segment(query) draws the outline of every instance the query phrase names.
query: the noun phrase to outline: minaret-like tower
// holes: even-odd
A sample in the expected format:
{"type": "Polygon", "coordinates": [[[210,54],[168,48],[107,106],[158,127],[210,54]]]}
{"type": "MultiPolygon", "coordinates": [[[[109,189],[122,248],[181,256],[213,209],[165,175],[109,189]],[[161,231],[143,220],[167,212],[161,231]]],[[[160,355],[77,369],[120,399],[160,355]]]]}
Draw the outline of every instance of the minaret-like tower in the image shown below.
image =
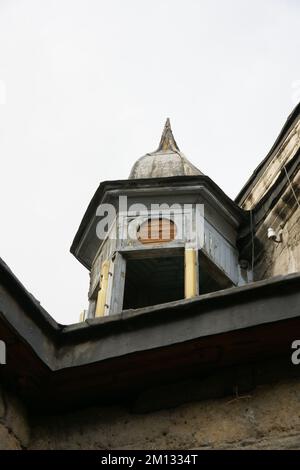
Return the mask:
{"type": "Polygon", "coordinates": [[[141,308],[163,303],[181,300],[247,282],[252,277],[247,267],[241,269],[238,262],[239,256],[236,241],[238,228],[243,220],[244,214],[222,191],[217,185],[187,160],[180,150],[174,138],[169,119],[167,119],[161,138],[158,149],[141,157],[133,166],[128,180],[104,182],[100,185],[88,208],[70,250],[90,271],[89,308],[86,314],[89,318],[119,313],[124,310],[141,308]]]}

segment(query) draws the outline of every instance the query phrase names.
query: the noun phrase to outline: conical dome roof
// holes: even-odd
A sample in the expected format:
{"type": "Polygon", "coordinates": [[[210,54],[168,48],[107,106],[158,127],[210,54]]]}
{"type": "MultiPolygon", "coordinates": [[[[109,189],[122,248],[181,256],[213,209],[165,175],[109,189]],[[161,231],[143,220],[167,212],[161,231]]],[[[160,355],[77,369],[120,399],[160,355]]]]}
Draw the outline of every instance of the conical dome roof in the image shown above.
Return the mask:
{"type": "Polygon", "coordinates": [[[169,118],[167,118],[158,149],[155,152],[149,153],[137,160],[132,169],[130,174],[129,179],[154,178],[178,176],[187,176],[202,175],[202,172],[189,162],[179,149],[172,132],[169,118]]]}

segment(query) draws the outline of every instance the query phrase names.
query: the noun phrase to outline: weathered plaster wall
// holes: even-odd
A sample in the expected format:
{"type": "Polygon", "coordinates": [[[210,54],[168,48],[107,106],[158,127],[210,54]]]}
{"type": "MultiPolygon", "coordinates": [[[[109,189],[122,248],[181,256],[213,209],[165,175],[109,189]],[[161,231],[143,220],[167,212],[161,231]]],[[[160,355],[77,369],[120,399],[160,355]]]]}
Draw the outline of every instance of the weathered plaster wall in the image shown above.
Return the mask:
{"type": "Polygon", "coordinates": [[[26,448],[28,445],[30,437],[30,431],[26,411],[20,401],[13,395],[4,390],[0,384],[0,450],[18,450],[26,448]]]}
{"type": "Polygon", "coordinates": [[[294,379],[281,383],[257,387],[255,391],[238,397],[229,397],[217,400],[209,400],[191,403],[170,409],[144,414],[133,414],[124,408],[116,407],[91,408],[59,416],[47,417],[39,417],[33,427],[33,435],[30,445],[30,449],[166,449],[275,448],[287,448],[300,449],[300,379],[294,379]]]}
{"type": "MultiPolygon", "coordinates": [[[[278,275],[283,275],[298,272],[300,271],[300,209],[298,208],[288,217],[286,221],[283,219],[284,224],[282,234],[282,243],[276,243],[267,238],[267,233],[268,227],[273,227],[278,231],[280,228],[281,219],[275,221],[275,217],[278,208],[275,208],[266,219],[260,228],[256,235],[259,239],[262,245],[262,249],[259,261],[256,266],[255,271],[255,279],[257,280],[269,278],[278,275]]],[[[287,215],[289,208],[287,207],[284,213],[287,215]]]]}
{"type": "Polygon", "coordinates": [[[300,147],[300,118],[298,118],[286,136],[274,151],[273,156],[258,180],[251,189],[251,191],[242,204],[243,208],[248,210],[254,207],[270,188],[274,183],[284,164],[285,165],[293,158],[300,147]]]}
{"type": "MultiPolygon", "coordinates": [[[[16,397],[1,388],[0,399],[0,449],[101,449],[150,449],[273,449],[283,448],[300,449],[300,379],[297,366],[293,366],[284,360],[259,365],[255,373],[257,385],[253,388],[247,379],[242,380],[237,393],[230,393],[225,397],[206,400],[196,400],[171,408],[163,407],[157,411],[139,412],[142,408],[166,403],[166,390],[160,387],[141,396],[139,402],[129,408],[124,406],[96,406],[54,415],[31,414],[28,419],[25,409],[16,397]],[[258,385],[262,380],[270,383],[264,385],[258,385]],[[290,370],[283,375],[286,369],[290,370]]],[[[185,397],[201,397],[204,384],[191,383],[190,387],[185,387],[185,397]]],[[[174,396],[179,395],[180,385],[169,386],[168,392],[174,396]]],[[[220,388],[221,383],[220,378],[215,382],[215,388],[220,388]]]]}

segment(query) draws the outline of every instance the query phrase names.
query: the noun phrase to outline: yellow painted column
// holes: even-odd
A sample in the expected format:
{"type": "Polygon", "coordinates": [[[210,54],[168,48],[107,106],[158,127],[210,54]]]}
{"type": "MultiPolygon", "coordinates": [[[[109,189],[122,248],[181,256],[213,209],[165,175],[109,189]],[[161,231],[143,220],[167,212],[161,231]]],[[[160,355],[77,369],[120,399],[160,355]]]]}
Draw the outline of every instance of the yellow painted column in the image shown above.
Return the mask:
{"type": "Polygon", "coordinates": [[[105,311],[106,299],[107,290],[108,286],[109,268],[109,260],[107,260],[102,263],[101,269],[100,282],[100,288],[98,293],[96,309],[95,315],[96,317],[103,316],[105,311]]]}
{"type": "Polygon", "coordinates": [[[85,311],[83,311],[80,313],[79,322],[84,322],[85,320],[85,311]]]}
{"type": "Polygon", "coordinates": [[[191,298],[197,295],[197,277],[198,273],[197,266],[197,251],[192,248],[185,248],[185,267],[184,280],[185,298],[191,298]]]}

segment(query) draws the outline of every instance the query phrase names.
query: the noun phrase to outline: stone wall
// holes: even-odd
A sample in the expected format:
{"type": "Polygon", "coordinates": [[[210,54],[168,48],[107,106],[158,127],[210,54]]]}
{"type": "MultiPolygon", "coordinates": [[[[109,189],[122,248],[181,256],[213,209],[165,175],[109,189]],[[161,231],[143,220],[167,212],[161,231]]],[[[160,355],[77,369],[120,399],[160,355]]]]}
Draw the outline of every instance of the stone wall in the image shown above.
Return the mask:
{"type": "Polygon", "coordinates": [[[146,413],[137,413],[126,407],[116,406],[90,407],[52,416],[43,415],[31,416],[30,431],[25,409],[17,398],[1,389],[0,402],[0,449],[93,449],[97,450],[132,449],[277,449],[300,449],[300,378],[286,378],[280,382],[258,386],[252,391],[216,399],[196,401],[172,408],[146,413]]]}
{"type": "Polygon", "coordinates": [[[272,186],[276,180],[284,165],[287,165],[290,160],[295,156],[300,147],[300,118],[298,115],[297,119],[280,144],[274,149],[273,154],[257,182],[252,187],[250,192],[241,205],[243,208],[248,210],[254,207],[262,198],[272,186]]]}
{"type": "Polygon", "coordinates": [[[255,280],[259,280],[273,277],[279,275],[284,275],[300,271],[300,210],[299,206],[300,194],[300,170],[298,170],[290,184],[288,184],[284,192],[267,214],[255,233],[255,237],[258,242],[255,247],[255,270],[254,274],[255,280]],[[278,244],[267,237],[268,228],[274,229],[277,233],[282,231],[282,241],[278,244]]]}
{"type": "Polygon", "coordinates": [[[30,449],[204,449],[285,448],[300,449],[300,379],[292,379],[275,385],[259,386],[253,392],[239,396],[190,403],[173,408],[150,413],[136,414],[120,407],[95,407],[67,414],[48,417],[40,417],[34,421],[30,449]]]}
{"type": "Polygon", "coordinates": [[[20,401],[12,394],[4,390],[0,384],[0,450],[18,450],[27,448],[30,437],[30,431],[26,411],[20,401]]]}
{"type": "MultiPolygon", "coordinates": [[[[269,227],[274,227],[271,215],[266,220],[258,231],[257,235],[262,244],[263,248],[260,254],[260,259],[255,268],[255,279],[257,280],[269,278],[275,276],[288,274],[300,271],[300,210],[299,208],[293,212],[293,213],[284,225],[282,233],[282,243],[276,243],[267,238],[267,231],[269,227]]],[[[280,226],[275,226],[277,231],[280,229],[280,226]]]]}

